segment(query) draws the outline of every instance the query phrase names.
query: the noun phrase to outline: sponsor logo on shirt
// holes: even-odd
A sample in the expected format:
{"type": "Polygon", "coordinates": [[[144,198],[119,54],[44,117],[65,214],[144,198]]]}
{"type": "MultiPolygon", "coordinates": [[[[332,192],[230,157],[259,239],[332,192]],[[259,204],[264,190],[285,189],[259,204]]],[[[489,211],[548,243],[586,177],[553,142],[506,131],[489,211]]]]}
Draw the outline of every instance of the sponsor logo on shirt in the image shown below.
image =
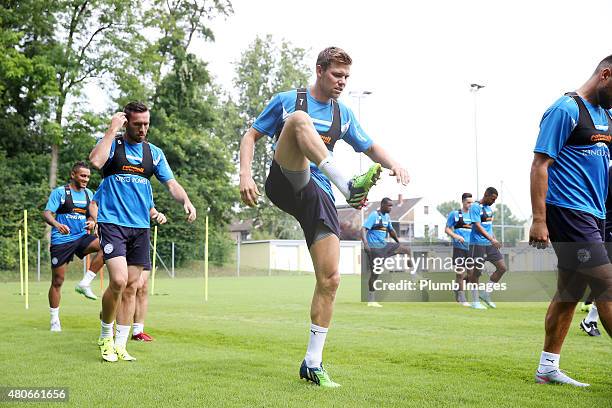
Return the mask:
{"type": "Polygon", "coordinates": [[[147,184],[148,180],[145,178],[129,176],[119,175],[115,175],[115,180],[122,183],[130,183],[147,184]]]}
{"type": "Polygon", "coordinates": [[[612,143],[612,137],[611,135],[597,134],[591,136],[591,141],[595,143],[601,142],[609,144],[611,141],[612,143]]]}
{"type": "Polygon", "coordinates": [[[84,220],[85,218],[85,216],[84,215],[76,214],[66,214],[66,218],[68,219],[77,220],[84,220]]]}
{"type": "Polygon", "coordinates": [[[133,172],[144,173],[144,168],[131,165],[125,165],[121,167],[123,171],[131,171],[133,172]]]}
{"type": "Polygon", "coordinates": [[[331,137],[329,136],[322,136],[321,134],[321,138],[325,144],[327,144],[331,143],[331,137]]]}

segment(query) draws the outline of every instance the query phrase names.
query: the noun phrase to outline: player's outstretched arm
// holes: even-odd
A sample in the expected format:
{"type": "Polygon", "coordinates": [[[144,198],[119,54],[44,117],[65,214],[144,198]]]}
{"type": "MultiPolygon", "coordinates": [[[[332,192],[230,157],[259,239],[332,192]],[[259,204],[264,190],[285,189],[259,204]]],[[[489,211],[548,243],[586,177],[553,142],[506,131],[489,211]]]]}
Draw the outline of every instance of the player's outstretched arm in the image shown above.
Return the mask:
{"type": "Polygon", "coordinates": [[[384,167],[391,170],[391,176],[395,176],[398,183],[403,183],[401,184],[406,185],[410,182],[410,177],[406,169],[402,168],[400,164],[394,160],[386,150],[381,146],[375,143],[374,142],[366,152],[365,150],[365,154],[376,163],[380,163],[384,167]]]}
{"type": "Polygon", "coordinates": [[[98,169],[101,169],[107,161],[110,155],[110,150],[116,134],[125,124],[127,120],[125,113],[121,112],[116,112],[111,119],[111,124],[100,142],[96,145],[89,155],[89,159],[93,166],[98,169]]]}
{"type": "Polygon", "coordinates": [[[186,192],[182,186],[174,179],[169,179],[165,184],[169,191],[172,197],[178,202],[182,204],[187,215],[188,222],[193,222],[196,218],[196,209],[192,204],[186,192]]]}
{"type": "Polygon", "coordinates": [[[251,166],[254,154],[254,147],[256,142],[264,135],[251,127],[242,138],[240,146],[240,170],[239,174],[240,178],[240,182],[239,187],[242,201],[248,206],[253,207],[257,205],[258,198],[261,194],[258,189],[256,184],[253,179],[251,166]]]}
{"type": "Polygon", "coordinates": [[[555,160],[543,153],[535,153],[531,168],[530,177],[530,187],[532,208],[533,220],[529,235],[529,241],[530,245],[540,248],[546,248],[548,241],[548,230],[546,224],[546,206],[545,201],[548,188],[548,168],[555,160]]]}

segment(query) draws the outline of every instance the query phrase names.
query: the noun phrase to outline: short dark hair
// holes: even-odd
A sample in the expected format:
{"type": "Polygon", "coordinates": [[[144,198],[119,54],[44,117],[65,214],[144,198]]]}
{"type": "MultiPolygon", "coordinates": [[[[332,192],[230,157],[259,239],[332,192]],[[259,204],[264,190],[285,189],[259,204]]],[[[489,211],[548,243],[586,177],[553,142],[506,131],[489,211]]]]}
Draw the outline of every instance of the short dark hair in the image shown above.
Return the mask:
{"type": "Polygon", "coordinates": [[[466,200],[467,198],[471,198],[472,196],[472,194],[470,193],[463,193],[461,197],[462,202],[466,200]]]}
{"type": "Polygon", "coordinates": [[[129,103],[124,107],[123,111],[126,115],[126,117],[129,121],[131,113],[139,113],[146,112],[149,110],[148,108],[144,103],[136,101],[134,101],[129,103]]]}
{"type": "Polygon", "coordinates": [[[601,70],[607,68],[612,69],[612,55],[607,56],[607,57],[600,61],[593,75],[596,75],[601,70]]]}
{"type": "Polygon", "coordinates": [[[347,65],[351,65],[352,61],[351,57],[343,50],[341,48],[332,46],[326,48],[319,53],[317,58],[316,65],[320,65],[324,71],[334,62],[347,65]]]}
{"type": "Polygon", "coordinates": [[[77,169],[84,168],[89,170],[90,169],[86,162],[82,161],[77,161],[72,167],[71,172],[75,172],[79,170],[77,169]]]}
{"type": "Polygon", "coordinates": [[[392,205],[392,199],[388,197],[386,197],[381,200],[381,205],[385,205],[391,203],[392,205]]]}
{"type": "Polygon", "coordinates": [[[494,195],[492,194],[498,195],[498,191],[493,187],[488,187],[485,191],[485,195],[487,196],[494,195]]]}

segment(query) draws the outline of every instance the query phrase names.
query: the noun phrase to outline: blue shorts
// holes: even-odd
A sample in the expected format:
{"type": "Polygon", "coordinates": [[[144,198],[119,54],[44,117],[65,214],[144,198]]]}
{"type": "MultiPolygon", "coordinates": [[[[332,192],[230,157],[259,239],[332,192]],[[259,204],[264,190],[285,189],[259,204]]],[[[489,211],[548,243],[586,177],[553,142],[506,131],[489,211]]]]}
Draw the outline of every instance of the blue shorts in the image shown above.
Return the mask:
{"type": "Polygon", "coordinates": [[[98,223],[101,246],[105,260],[121,256],[126,258],[127,265],[145,266],[150,265],[150,256],[149,252],[150,240],[150,228],[135,228],[119,226],[114,224],[98,223]]]}
{"type": "Polygon", "coordinates": [[[500,260],[503,260],[503,256],[499,250],[492,245],[475,245],[471,244],[469,252],[470,252],[470,258],[476,259],[480,259],[494,263],[500,260]]]}
{"type": "Polygon", "coordinates": [[[463,266],[465,265],[465,261],[469,256],[469,250],[453,246],[452,252],[452,256],[453,264],[456,266],[463,266]]]}
{"type": "Polygon", "coordinates": [[[558,266],[563,269],[572,270],[597,267],[610,262],[604,243],[605,221],[585,212],[546,204],[546,218],[549,237],[558,259],[558,266]]]}
{"type": "Polygon", "coordinates": [[[87,234],[73,241],[61,244],[53,245],[50,246],[50,252],[52,268],[57,268],[72,261],[75,254],[81,259],[86,255],[85,251],[90,244],[97,239],[95,235],[87,234]]]}

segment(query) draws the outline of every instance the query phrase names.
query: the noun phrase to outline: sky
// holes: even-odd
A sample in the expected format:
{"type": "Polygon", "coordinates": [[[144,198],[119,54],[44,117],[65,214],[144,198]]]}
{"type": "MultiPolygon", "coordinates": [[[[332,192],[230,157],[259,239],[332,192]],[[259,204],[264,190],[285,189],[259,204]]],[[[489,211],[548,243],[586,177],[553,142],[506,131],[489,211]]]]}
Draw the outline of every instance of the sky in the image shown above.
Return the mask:
{"type": "MultiPolygon", "coordinates": [[[[235,62],[256,36],[272,35],[276,41],[285,40],[308,50],[308,60],[313,66],[318,52],[331,44],[345,49],[353,59],[348,85],[340,100],[354,110],[367,133],[407,169],[413,180],[407,187],[400,186],[388,175],[371,193],[374,200],[387,196],[424,197],[434,203],[459,199],[463,192],[482,193],[487,186],[495,186],[500,192],[499,202],[505,202],[516,216],[524,219],[530,217],[529,172],[541,117],[547,107],[565,92],[575,90],[587,80],[600,60],[612,53],[608,19],[612,14],[612,2],[600,0],[585,2],[562,0],[515,1],[502,3],[493,1],[415,1],[393,2],[351,1],[233,0],[233,16],[211,20],[216,42],[195,41],[190,50],[209,63],[209,69],[221,86],[231,90],[235,62]],[[358,99],[349,95],[349,91],[371,91],[358,108],[358,99]],[[472,83],[486,85],[475,95],[469,90],[472,83]],[[478,160],[479,187],[476,184],[476,149],[478,160]]],[[[346,144],[338,142],[335,154],[349,173],[359,172],[359,156],[346,144]]],[[[96,95],[93,103],[104,104],[104,98],[96,95]]],[[[362,164],[364,171],[369,162],[367,157],[362,164]]]]}

